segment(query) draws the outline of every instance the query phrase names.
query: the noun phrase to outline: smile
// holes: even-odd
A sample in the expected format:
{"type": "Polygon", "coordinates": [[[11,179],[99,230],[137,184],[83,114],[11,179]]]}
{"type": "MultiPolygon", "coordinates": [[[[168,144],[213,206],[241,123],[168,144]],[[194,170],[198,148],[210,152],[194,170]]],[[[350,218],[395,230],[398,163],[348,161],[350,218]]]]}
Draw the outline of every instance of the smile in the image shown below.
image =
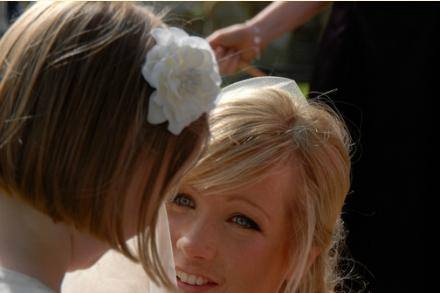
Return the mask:
{"type": "Polygon", "coordinates": [[[185,273],[186,272],[178,271],[175,273],[177,274],[177,278],[182,282],[191,285],[203,286],[211,282],[207,279],[201,276],[194,275],[185,273]]]}

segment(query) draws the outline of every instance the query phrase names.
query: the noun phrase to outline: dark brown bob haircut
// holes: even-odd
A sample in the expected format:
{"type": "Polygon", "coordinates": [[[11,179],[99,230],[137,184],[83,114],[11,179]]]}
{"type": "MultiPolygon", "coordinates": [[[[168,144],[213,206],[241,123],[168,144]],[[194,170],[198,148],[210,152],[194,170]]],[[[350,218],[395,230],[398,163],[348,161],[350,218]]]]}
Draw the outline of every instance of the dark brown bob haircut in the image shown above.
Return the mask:
{"type": "Polygon", "coordinates": [[[0,187],[6,194],[20,199],[58,222],[69,224],[102,240],[132,259],[140,261],[153,280],[169,284],[159,261],[155,239],[157,212],[165,196],[176,190],[181,178],[193,164],[202,150],[208,132],[206,114],[194,122],[177,137],[167,130],[167,123],[152,125],[147,122],[149,98],[153,90],[141,75],[141,68],[148,51],[155,43],[150,34],[151,29],[163,25],[161,18],[142,6],[129,3],[83,2],[39,2],[32,5],[7,31],[0,42],[0,187]],[[133,254],[126,245],[127,233],[124,228],[132,219],[140,240],[138,255],[133,254]],[[127,197],[133,198],[133,203],[127,204],[127,197]],[[133,178],[142,178],[136,182],[133,189],[133,178]]]}

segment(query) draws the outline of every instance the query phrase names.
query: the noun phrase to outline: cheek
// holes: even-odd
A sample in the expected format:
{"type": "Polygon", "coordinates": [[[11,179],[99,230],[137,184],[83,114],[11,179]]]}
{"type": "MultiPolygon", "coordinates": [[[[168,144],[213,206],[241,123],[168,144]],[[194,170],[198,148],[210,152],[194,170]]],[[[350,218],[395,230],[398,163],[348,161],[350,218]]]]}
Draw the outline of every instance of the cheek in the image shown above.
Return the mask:
{"type": "Polygon", "coordinates": [[[262,237],[250,237],[247,239],[239,241],[234,241],[228,245],[230,247],[225,247],[224,254],[224,259],[229,260],[227,265],[228,281],[230,290],[235,292],[276,292],[283,280],[284,272],[283,257],[280,248],[277,244],[266,240],[262,237]]]}
{"type": "Polygon", "coordinates": [[[180,236],[181,233],[184,229],[186,224],[185,223],[185,219],[184,215],[177,213],[171,208],[167,207],[167,211],[169,227],[171,240],[174,253],[177,253],[176,248],[175,250],[177,240],[180,236]]]}

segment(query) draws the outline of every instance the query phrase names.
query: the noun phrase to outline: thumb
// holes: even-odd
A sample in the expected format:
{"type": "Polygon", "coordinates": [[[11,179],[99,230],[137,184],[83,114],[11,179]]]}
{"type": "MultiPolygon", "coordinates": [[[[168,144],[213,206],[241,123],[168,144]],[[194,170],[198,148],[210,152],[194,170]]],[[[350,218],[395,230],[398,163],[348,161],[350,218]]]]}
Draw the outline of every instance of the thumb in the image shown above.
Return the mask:
{"type": "Polygon", "coordinates": [[[207,40],[211,46],[212,47],[214,48],[220,45],[221,45],[221,41],[222,37],[220,33],[217,31],[207,37],[207,40]]]}
{"type": "Polygon", "coordinates": [[[242,26],[237,24],[232,26],[220,29],[212,33],[207,39],[211,46],[216,46],[221,45],[227,47],[231,46],[236,45],[236,43],[240,41],[240,39],[242,36],[242,26]]]}

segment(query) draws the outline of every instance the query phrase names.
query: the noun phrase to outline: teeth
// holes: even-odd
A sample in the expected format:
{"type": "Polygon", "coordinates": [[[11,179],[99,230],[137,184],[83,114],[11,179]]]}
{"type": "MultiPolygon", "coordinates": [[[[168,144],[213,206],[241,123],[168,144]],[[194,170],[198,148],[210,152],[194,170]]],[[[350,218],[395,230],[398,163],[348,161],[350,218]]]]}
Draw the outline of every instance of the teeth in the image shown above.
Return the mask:
{"type": "Polygon", "coordinates": [[[206,279],[200,276],[193,275],[185,273],[186,272],[177,271],[177,277],[183,282],[192,285],[197,285],[199,286],[207,284],[209,281],[206,279]]]}

